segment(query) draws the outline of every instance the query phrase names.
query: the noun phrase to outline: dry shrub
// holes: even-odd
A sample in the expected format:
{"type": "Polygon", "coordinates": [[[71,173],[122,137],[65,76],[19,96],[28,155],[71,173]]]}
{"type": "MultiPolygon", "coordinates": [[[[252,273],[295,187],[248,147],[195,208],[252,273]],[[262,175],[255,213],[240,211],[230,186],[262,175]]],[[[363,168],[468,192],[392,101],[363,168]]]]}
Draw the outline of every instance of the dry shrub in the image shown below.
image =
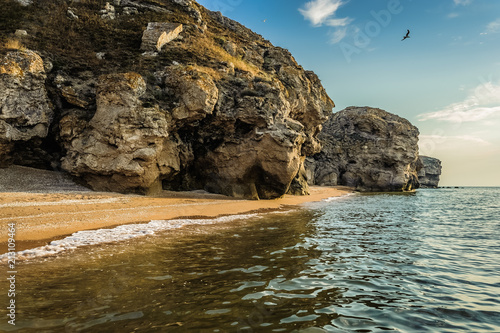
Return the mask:
{"type": "Polygon", "coordinates": [[[217,60],[232,63],[236,69],[250,73],[254,76],[268,76],[263,71],[253,64],[247,62],[242,59],[236,57],[231,55],[219,45],[212,38],[206,37],[204,38],[199,38],[196,42],[198,48],[203,50],[217,60]]]}
{"type": "Polygon", "coordinates": [[[214,68],[196,65],[189,65],[185,67],[187,71],[188,70],[194,70],[208,75],[213,78],[211,79],[219,80],[223,78],[223,74],[219,71],[215,70],[214,68]]]}
{"type": "Polygon", "coordinates": [[[3,47],[6,49],[12,49],[19,50],[23,50],[24,48],[20,41],[16,39],[12,39],[8,38],[4,43],[3,47]]]}

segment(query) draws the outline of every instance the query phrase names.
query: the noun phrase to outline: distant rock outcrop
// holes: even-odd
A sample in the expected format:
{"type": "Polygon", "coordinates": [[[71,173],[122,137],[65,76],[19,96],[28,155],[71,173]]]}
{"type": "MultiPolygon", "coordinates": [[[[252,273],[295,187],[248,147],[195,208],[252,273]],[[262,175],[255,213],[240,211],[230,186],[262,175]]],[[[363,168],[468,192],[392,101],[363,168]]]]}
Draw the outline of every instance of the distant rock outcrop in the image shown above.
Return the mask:
{"type": "Polygon", "coordinates": [[[333,115],[325,125],[319,137],[323,144],[322,152],[308,159],[306,164],[308,177],[310,182],[319,185],[342,185],[351,186],[361,191],[406,191],[418,188],[417,170],[418,152],[418,129],[405,119],[380,109],[365,107],[349,107],[333,115]]]}
{"type": "Polygon", "coordinates": [[[422,188],[437,188],[439,184],[441,172],[442,170],[441,161],[438,159],[426,156],[419,156],[419,163],[421,168],[418,173],[418,177],[420,184],[422,188]]]}

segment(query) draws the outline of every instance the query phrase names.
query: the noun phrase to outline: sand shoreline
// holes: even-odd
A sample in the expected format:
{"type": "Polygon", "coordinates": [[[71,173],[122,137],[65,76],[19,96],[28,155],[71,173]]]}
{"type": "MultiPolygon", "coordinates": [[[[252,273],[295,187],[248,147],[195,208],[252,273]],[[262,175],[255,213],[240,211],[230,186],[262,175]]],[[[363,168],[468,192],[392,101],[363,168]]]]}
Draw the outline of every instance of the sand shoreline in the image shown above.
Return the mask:
{"type": "Polygon", "coordinates": [[[344,187],[311,187],[311,196],[293,196],[287,195],[282,198],[274,200],[242,200],[229,197],[196,191],[192,192],[165,192],[162,196],[150,197],[86,191],[82,192],[52,192],[48,193],[16,192],[0,192],[0,253],[7,253],[8,223],[16,223],[16,250],[20,251],[44,245],[53,240],[57,240],[79,231],[114,227],[120,225],[136,223],[147,223],[153,220],[170,220],[182,218],[213,218],[228,215],[246,214],[252,212],[273,211],[310,202],[321,201],[328,198],[342,196],[352,192],[352,189],[344,187]]]}

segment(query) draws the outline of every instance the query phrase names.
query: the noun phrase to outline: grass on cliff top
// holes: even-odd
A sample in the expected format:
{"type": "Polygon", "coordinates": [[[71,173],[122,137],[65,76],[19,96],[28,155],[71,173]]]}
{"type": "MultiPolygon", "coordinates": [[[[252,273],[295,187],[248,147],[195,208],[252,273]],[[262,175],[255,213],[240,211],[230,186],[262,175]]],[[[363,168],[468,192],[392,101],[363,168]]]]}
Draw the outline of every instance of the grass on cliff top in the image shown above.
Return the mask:
{"type": "Polygon", "coordinates": [[[255,76],[267,76],[262,70],[239,55],[233,56],[224,50],[218,42],[221,37],[242,45],[247,42],[244,37],[221,26],[202,10],[204,18],[210,28],[204,33],[199,30],[194,19],[180,8],[169,1],[151,0],[141,2],[164,7],[169,13],[158,13],[150,11],[142,12],[138,15],[130,15],[120,14],[121,8],[116,6],[118,14],[116,20],[102,19],[100,12],[109,0],[83,0],[69,4],[64,0],[34,0],[33,4],[25,7],[12,0],[0,0],[2,7],[0,14],[0,44],[5,46],[0,52],[4,53],[8,48],[20,48],[12,44],[17,43],[38,52],[53,62],[54,70],[62,70],[70,73],[88,70],[98,73],[107,73],[119,71],[135,71],[142,74],[162,69],[173,62],[206,68],[215,79],[221,78],[217,72],[208,69],[216,67],[218,63],[233,63],[236,69],[250,73],[255,76]],[[175,22],[184,24],[183,40],[170,42],[160,56],[153,58],[144,57],[140,49],[142,34],[148,23],[162,21],[175,22]],[[14,32],[18,29],[27,30],[28,36],[23,37],[13,37],[14,32]],[[75,21],[67,16],[69,7],[79,17],[75,21]],[[105,60],[99,60],[95,55],[99,52],[105,52],[105,60]]]}

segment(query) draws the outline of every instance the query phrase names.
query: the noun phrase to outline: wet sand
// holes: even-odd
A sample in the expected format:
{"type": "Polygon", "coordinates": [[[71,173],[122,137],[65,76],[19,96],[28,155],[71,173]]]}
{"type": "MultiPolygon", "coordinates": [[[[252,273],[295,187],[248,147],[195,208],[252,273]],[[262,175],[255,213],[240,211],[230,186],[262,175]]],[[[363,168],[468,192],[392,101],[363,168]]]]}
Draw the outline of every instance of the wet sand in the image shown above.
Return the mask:
{"type": "MultiPolygon", "coordinates": [[[[16,189],[14,180],[22,175],[28,176],[33,169],[15,167],[14,171],[7,174],[5,168],[0,175],[0,253],[7,253],[8,223],[16,223],[16,247],[18,251],[46,244],[52,240],[59,239],[78,231],[112,227],[124,224],[146,222],[153,220],[169,220],[179,218],[208,218],[259,211],[275,210],[348,194],[353,190],[343,187],[312,187],[310,196],[293,196],[287,195],[277,200],[241,200],[200,191],[188,192],[165,192],[160,196],[150,197],[86,191],[76,185],[72,187],[65,179],[64,187],[58,192],[58,186],[50,181],[50,176],[57,174],[50,171],[43,171],[44,182],[53,184],[49,193],[41,189],[34,190],[26,183],[16,189]],[[22,187],[33,190],[23,192],[22,187]],[[5,185],[11,178],[10,187],[5,185]]],[[[32,187],[39,183],[32,179],[32,187]]]]}

